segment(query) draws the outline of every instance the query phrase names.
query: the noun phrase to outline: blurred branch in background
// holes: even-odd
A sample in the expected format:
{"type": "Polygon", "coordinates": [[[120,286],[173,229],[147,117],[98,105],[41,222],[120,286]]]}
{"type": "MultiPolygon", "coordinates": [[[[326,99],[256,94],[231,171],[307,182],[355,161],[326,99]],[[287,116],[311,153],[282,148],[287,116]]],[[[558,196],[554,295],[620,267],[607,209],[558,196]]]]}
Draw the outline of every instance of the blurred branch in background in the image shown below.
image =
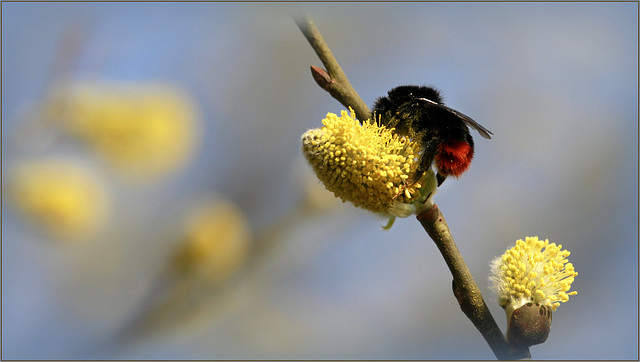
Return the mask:
{"type": "MultiPolygon", "coordinates": [[[[319,250],[330,245],[326,240],[304,240],[299,246],[283,245],[284,235],[307,218],[316,217],[340,204],[306,171],[303,175],[296,170],[306,166],[294,164],[300,188],[298,203],[278,221],[259,232],[253,232],[244,210],[225,197],[198,195],[198,201],[159,210],[153,225],[136,222],[138,210],[153,211],[121,199],[117,192],[130,188],[134,194],[142,194],[158,181],[181,174],[199,146],[202,123],[198,108],[190,95],[175,84],[163,81],[139,82],[95,78],[77,80],[72,72],[85,43],[84,27],[73,27],[65,33],[51,64],[42,98],[32,103],[20,117],[21,123],[13,140],[7,186],[10,193],[9,201],[27,225],[36,229],[39,236],[74,242],[78,245],[106,243],[107,250],[120,243],[126,249],[116,249],[114,256],[82,254],[85,259],[71,260],[78,263],[64,282],[67,288],[81,280],[92,285],[101,282],[92,278],[97,273],[109,273],[132,256],[125,254],[149,239],[156,238],[142,260],[136,260],[141,266],[149,263],[168,244],[172,244],[150,286],[137,285],[136,289],[148,290],[107,340],[81,347],[76,358],[110,357],[162,336],[188,335],[205,327],[214,325],[218,317],[257,307],[265,302],[262,297],[277,281],[305,263],[319,250]],[[100,272],[82,270],[93,263],[89,260],[100,260],[100,272]],[[173,219],[166,225],[162,225],[162,219],[173,219]]],[[[105,291],[108,300],[133,300],[133,295],[111,295],[105,291]]],[[[131,280],[140,280],[138,275],[129,275],[124,271],[117,276],[131,280]]],[[[104,300],[102,305],[115,311],[119,309],[104,300]]],[[[94,287],[74,292],[90,294],[94,287]]],[[[84,295],[77,295],[70,298],[92,300],[84,295]]]]}
{"type": "Polygon", "coordinates": [[[48,122],[44,113],[45,101],[54,87],[58,87],[68,81],[74,70],[77,66],[87,46],[89,35],[91,30],[88,24],[88,19],[78,18],[65,26],[55,46],[54,53],[48,64],[37,93],[40,99],[28,105],[22,109],[14,117],[20,120],[17,124],[18,128],[12,131],[11,145],[22,151],[41,151],[50,147],[58,135],[48,122]]]}
{"type": "Polygon", "coordinates": [[[79,18],[67,25],[62,34],[55,53],[52,60],[49,64],[49,68],[45,78],[45,84],[43,88],[46,92],[54,82],[59,81],[72,73],[77,66],[86,46],[92,30],[88,23],[89,19],[83,18],[79,18]]]}
{"type": "Polygon", "coordinates": [[[217,197],[212,197],[187,212],[182,236],[139,307],[132,313],[122,328],[117,330],[111,341],[96,347],[96,350],[85,352],[91,355],[122,351],[154,338],[169,335],[191,335],[216,323],[219,317],[243,312],[262,303],[262,297],[278,281],[305,263],[321,249],[329,246],[325,239],[318,242],[307,240],[292,254],[282,242],[292,225],[298,225],[307,218],[314,218],[339,204],[333,197],[309,177],[301,181],[303,188],[300,201],[292,211],[260,233],[252,233],[245,215],[235,204],[217,197]]]}
{"type": "Polygon", "coordinates": [[[251,248],[252,234],[244,214],[233,202],[212,196],[200,200],[197,204],[189,206],[184,215],[176,243],[167,260],[140,305],[130,316],[123,327],[117,330],[113,338],[115,345],[105,344],[99,347],[119,351],[128,346],[139,344],[141,340],[148,339],[172,332],[188,330],[189,326],[200,319],[200,323],[210,322],[210,318],[201,318],[205,310],[215,315],[229,306],[223,294],[237,278],[237,274],[246,264],[251,248]]]}

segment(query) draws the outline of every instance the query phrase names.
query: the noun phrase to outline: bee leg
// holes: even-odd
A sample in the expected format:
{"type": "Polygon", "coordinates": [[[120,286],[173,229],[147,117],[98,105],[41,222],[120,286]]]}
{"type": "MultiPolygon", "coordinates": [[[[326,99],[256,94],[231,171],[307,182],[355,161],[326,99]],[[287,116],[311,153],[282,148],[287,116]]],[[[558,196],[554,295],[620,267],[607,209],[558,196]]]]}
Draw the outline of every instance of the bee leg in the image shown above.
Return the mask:
{"type": "MultiPolygon", "coordinates": [[[[426,170],[430,168],[437,153],[439,149],[439,143],[437,137],[433,137],[430,141],[425,143],[421,161],[420,169],[426,170]]],[[[437,186],[439,187],[444,181],[447,177],[447,174],[442,174],[436,167],[437,173],[436,171],[437,186]]]]}
{"type": "Polygon", "coordinates": [[[425,172],[423,171],[418,171],[408,180],[409,181],[404,183],[400,189],[400,191],[391,199],[394,201],[400,196],[404,193],[407,188],[407,187],[411,186],[417,182],[421,179],[425,172]]]}

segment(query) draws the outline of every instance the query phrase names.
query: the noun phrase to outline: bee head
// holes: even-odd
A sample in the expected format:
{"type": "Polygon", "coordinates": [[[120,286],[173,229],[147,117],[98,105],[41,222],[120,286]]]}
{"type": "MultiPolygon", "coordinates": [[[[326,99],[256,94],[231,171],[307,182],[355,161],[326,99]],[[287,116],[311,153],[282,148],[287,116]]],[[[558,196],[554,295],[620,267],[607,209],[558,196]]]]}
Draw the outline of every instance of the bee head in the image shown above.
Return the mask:
{"type": "Polygon", "coordinates": [[[425,99],[429,101],[441,104],[443,103],[443,99],[441,93],[436,89],[432,87],[422,86],[409,85],[405,85],[394,88],[388,92],[389,98],[396,104],[411,100],[420,99],[425,99]]]}

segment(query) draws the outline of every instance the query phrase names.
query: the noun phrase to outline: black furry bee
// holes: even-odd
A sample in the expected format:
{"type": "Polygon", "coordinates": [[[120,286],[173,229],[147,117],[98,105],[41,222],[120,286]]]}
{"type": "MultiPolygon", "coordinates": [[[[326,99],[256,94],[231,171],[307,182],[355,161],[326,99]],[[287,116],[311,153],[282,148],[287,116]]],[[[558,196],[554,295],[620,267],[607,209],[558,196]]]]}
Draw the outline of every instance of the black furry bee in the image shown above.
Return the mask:
{"type": "Polygon", "coordinates": [[[444,105],[440,92],[433,87],[406,85],[391,89],[386,97],[378,98],[373,107],[373,113],[377,123],[394,129],[397,134],[408,137],[422,146],[421,154],[417,174],[414,181],[420,178],[434,162],[437,170],[438,187],[442,184],[448,175],[458,177],[467,170],[473,157],[474,149],[474,143],[468,127],[475,129],[486,139],[490,139],[493,133],[482,126],[469,117],[444,105]]]}

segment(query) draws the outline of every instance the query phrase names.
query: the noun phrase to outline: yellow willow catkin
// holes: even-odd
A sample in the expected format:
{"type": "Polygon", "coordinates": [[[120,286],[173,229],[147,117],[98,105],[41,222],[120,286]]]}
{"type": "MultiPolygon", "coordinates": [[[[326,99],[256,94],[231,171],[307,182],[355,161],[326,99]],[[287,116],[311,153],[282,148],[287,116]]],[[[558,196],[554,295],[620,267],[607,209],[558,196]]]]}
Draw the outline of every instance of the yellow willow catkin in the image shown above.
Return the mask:
{"type": "Polygon", "coordinates": [[[344,202],[352,202],[355,206],[367,209],[376,213],[387,214],[399,203],[409,203],[419,196],[420,183],[410,183],[411,176],[417,171],[420,148],[418,144],[395,134],[392,130],[368,120],[360,124],[352,110],[350,115],[343,110],[340,117],[332,113],[327,114],[322,128],[309,130],[302,135],[303,153],[318,177],[329,191],[344,202]]]}

